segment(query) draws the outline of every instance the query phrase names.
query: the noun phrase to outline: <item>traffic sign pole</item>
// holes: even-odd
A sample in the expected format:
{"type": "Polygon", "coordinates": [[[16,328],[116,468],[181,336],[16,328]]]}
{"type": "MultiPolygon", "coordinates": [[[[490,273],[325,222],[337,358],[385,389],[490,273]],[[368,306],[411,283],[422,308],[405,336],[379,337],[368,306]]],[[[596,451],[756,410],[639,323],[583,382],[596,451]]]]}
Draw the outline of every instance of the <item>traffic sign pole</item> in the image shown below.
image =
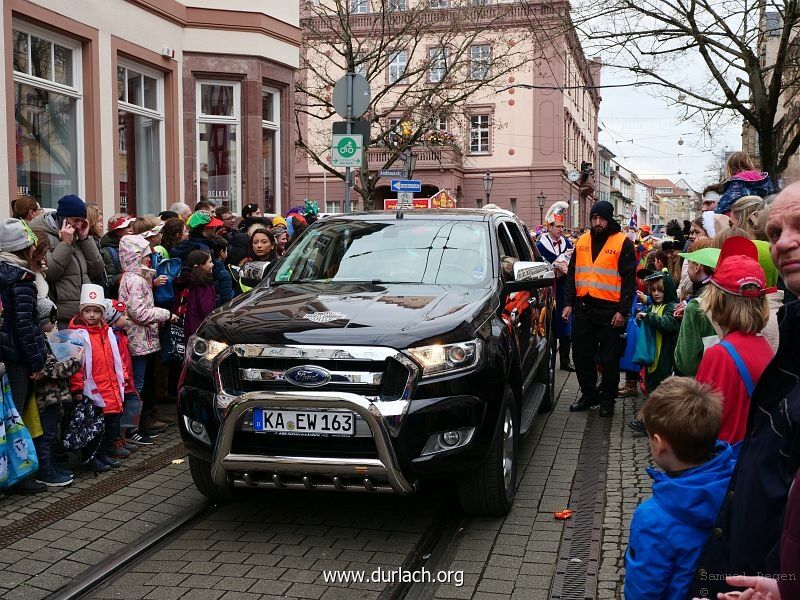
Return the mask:
{"type": "MultiPolygon", "coordinates": [[[[354,73],[349,70],[346,74],[347,80],[347,107],[345,119],[347,124],[346,129],[347,134],[352,134],[353,106],[353,79],[354,73]]],[[[345,192],[345,201],[344,212],[347,213],[351,212],[351,198],[350,194],[351,182],[351,168],[346,166],[345,175],[345,183],[346,187],[345,192]]]]}

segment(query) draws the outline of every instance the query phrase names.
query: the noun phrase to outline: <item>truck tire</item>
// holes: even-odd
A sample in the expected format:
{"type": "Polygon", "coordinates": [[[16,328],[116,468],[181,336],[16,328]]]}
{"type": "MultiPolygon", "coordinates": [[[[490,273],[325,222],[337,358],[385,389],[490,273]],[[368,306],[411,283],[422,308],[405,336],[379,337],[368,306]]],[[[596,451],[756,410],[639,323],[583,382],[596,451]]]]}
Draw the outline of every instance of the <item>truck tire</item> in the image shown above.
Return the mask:
{"type": "Polygon", "coordinates": [[[513,393],[507,387],[504,394],[494,437],[485,461],[480,467],[461,476],[456,483],[460,505],[465,513],[488,516],[503,516],[510,510],[515,496],[518,454],[519,418],[516,408],[513,393]]]}
{"type": "Polygon", "coordinates": [[[235,500],[238,497],[237,490],[231,486],[221,487],[214,482],[211,476],[211,464],[190,454],[189,453],[188,458],[191,476],[198,491],[209,499],[224,502],[235,500]]]}
{"type": "Polygon", "coordinates": [[[535,379],[536,382],[546,386],[545,394],[539,407],[539,413],[551,412],[555,405],[555,399],[556,385],[555,378],[556,356],[556,340],[552,333],[548,345],[548,356],[543,360],[535,379]]]}

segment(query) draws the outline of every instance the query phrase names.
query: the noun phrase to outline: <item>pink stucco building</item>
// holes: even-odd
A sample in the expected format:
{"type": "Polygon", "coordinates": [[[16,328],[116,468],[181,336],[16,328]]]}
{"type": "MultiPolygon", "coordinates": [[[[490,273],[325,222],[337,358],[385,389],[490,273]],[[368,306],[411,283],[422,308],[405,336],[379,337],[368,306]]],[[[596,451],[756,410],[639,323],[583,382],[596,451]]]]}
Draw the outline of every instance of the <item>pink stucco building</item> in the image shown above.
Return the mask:
{"type": "MultiPolygon", "coordinates": [[[[414,149],[417,159],[414,179],[420,179],[424,187],[418,197],[427,197],[443,188],[457,197],[459,207],[476,207],[486,203],[483,179],[488,171],[493,179],[490,202],[513,211],[531,226],[541,223],[540,216],[556,200],[570,202],[569,226],[584,226],[588,219],[588,210],[595,198],[598,132],[600,61],[587,59],[575,34],[563,24],[569,9],[567,2],[515,2],[518,6],[509,11],[507,2],[495,0],[485,10],[505,10],[503,20],[494,24],[506,32],[516,30],[521,43],[529,44],[535,59],[524,67],[492,83],[492,90],[473,95],[461,109],[465,117],[457,124],[441,123],[441,128],[450,130],[460,143],[449,146],[416,145],[414,149]],[[580,178],[572,183],[567,176],[572,171],[580,171],[580,178]],[[540,211],[538,196],[546,196],[545,207],[540,211]]],[[[316,199],[329,212],[341,211],[344,184],[301,153],[296,166],[295,200],[316,199]]],[[[362,14],[354,15],[350,19],[364,19],[365,29],[353,26],[354,32],[369,36],[369,11],[380,9],[381,3],[368,0],[351,0],[362,14]]],[[[369,172],[375,172],[384,165],[387,155],[386,148],[372,147],[368,152],[369,172]]],[[[376,208],[383,207],[383,199],[396,197],[389,190],[389,180],[381,181],[375,193],[376,208]]],[[[379,86],[385,85],[386,75],[378,72],[370,81],[374,97],[379,86]]],[[[491,54],[504,49],[492,46],[492,32],[486,32],[485,38],[474,43],[489,46],[491,54]]],[[[429,4],[443,11],[463,10],[444,0],[429,4]]],[[[424,0],[409,1],[401,6],[411,7],[424,0]]],[[[392,123],[373,123],[373,127],[390,127],[392,123]]]]}

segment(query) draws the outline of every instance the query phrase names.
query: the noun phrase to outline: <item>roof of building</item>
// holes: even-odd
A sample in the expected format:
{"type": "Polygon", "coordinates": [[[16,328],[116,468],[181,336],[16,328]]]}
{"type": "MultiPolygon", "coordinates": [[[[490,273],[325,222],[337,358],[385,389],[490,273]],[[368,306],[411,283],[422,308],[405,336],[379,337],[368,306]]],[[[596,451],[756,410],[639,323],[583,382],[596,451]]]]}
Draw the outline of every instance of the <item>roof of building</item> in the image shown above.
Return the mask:
{"type": "Polygon", "coordinates": [[[640,181],[645,184],[655,188],[675,188],[677,187],[675,183],[668,179],[641,179],[640,181]]]}

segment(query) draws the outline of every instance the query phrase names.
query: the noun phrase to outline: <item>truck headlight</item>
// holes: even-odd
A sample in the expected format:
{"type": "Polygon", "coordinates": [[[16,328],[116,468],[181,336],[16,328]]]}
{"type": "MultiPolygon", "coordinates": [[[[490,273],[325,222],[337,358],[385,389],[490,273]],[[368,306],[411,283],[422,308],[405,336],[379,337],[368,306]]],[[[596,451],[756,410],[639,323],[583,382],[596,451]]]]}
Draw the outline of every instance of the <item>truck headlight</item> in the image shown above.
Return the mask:
{"type": "Polygon", "coordinates": [[[471,341],[442,345],[438,344],[405,349],[405,353],[423,368],[422,378],[453,373],[470,369],[479,364],[483,348],[483,341],[476,339],[471,341]]]}
{"type": "Polygon", "coordinates": [[[193,335],[189,340],[187,344],[187,351],[190,361],[201,368],[211,372],[213,361],[221,352],[229,347],[226,343],[203,339],[197,335],[193,335]]]}

